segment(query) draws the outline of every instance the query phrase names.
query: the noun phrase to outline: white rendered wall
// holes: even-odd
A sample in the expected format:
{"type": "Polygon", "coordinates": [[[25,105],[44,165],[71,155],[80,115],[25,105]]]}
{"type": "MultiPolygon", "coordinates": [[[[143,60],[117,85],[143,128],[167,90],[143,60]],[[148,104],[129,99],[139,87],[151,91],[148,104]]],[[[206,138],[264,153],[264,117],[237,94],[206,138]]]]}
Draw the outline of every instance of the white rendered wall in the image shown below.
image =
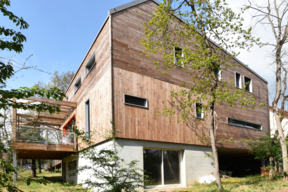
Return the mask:
{"type": "MultiPolygon", "coordinates": [[[[198,146],[194,145],[189,145],[169,143],[156,142],[135,140],[123,139],[117,139],[117,143],[120,145],[119,152],[119,157],[126,161],[122,164],[127,164],[133,160],[137,160],[139,168],[143,170],[143,149],[148,148],[156,149],[173,150],[180,150],[182,158],[181,167],[181,183],[178,187],[183,187],[192,185],[195,181],[199,181],[200,178],[204,176],[213,174],[214,170],[213,164],[213,160],[205,154],[212,152],[211,147],[198,146]]],[[[71,182],[80,184],[88,178],[92,178],[91,177],[92,172],[86,171],[81,173],[76,176],[69,177],[72,171],[67,171],[68,162],[74,160],[71,156],[64,159],[66,163],[66,182],[71,182]]],[[[88,159],[78,158],[78,166],[88,165],[91,163],[88,159]]],[[[110,141],[99,145],[94,148],[101,151],[102,148],[111,146],[112,142],[113,141],[110,141]]],[[[159,186],[160,188],[163,187],[165,188],[167,186],[159,186]]]]}
{"type": "MultiPolygon", "coordinates": [[[[276,120],[273,112],[271,111],[269,111],[270,123],[271,136],[273,136],[274,135],[276,130],[277,130],[276,120]]],[[[284,133],[285,137],[287,136],[288,132],[288,119],[286,118],[284,118],[281,123],[284,133]]]]}
{"type": "Polygon", "coordinates": [[[207,156],[205,157],[207,153],[211,153],[212,151],[211,147],[198,146],[194,145],[189,145],[170,143],[157,142],[147,141],[134,140],[124,139],[117,139],[118,145],[122,146],[119,155],[122,158],[128,163],[132,160],[139,160],[139,167],[143,170],[143,149],[146,148],[164,149],[169,150],[169,149],[174,150],[178,150],[182,151],[181,174],[181,185],[183,187],[192,185],[195,181],[199,181],[200,178],[204,176],[213,174],[214,170],[213,164],[213,160],[207,156]]]}

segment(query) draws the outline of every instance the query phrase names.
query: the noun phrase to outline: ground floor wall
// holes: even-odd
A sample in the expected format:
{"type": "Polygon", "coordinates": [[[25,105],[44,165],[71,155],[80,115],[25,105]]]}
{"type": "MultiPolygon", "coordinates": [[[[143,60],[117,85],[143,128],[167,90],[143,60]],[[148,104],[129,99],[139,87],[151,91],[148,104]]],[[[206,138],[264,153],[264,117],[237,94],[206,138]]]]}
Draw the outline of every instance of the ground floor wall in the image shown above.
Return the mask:
{"type": "MultiPolygon", "coordinates": [[[[209,156],[212,152],[211,147],[200,146],[170,143],[123,139],[115,139],[118,144],[119,154],[120,158],[124,159],[123,166],[133,160],[138,161],[137,167],[143,170],[152,164],[157,170],[159,167],[159,177],[161,177],[157,183],[150,184],[146,184],[144,188],[184,187],[192,185],[195,181],[199,181],[201,177],[213,174],[214,170],[213,163],[213,159],[209,156]],[[157,160],[150,162],[145,162],[147,158],[147,153],[153,151],[151,152],[159,152],[160,156],[159,166],[157,169],[157,160]],[[171,154],[179,154],[179,166],[176,162],[172,163],[173,159],[167,155],[170,151],[171,154]],[[178,182],[173,182],[173,178],[168,181],[167,183],[165,179],[169,177],[168,174],[178,174],[178,182]],[[165,167],[165,162],[168,165],[165,167]],[[168,161],[164,158],[167,157],[168,161]]],[[[88,178],[90,178],[93,173],[92,171],[86,171],[72,176],[73,168],[73,161],[77,160],[77,166],[79,167],[91,164],[91,163],[88,159],[84,159],[80,157],[69,156],[69,157],[63,159],[63,165],[65,165],[63,173],[66,178],[66,182],[71,182],[80,184],[88,178]]],[[[111,147],[112,141],[109,141],[95,146],[95,150],[99,150],[111,147]]],[[[158,174],[156,170],[156,175],[158,174]]]]}

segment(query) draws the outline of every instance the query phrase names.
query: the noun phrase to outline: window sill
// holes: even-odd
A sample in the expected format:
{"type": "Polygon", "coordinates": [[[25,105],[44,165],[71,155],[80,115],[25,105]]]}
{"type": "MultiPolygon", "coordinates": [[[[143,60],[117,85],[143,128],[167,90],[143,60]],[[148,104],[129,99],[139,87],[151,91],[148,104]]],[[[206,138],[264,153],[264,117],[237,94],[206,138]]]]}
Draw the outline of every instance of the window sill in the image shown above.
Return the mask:
{"type": "Polygon", "coordinates": [[[148,105],[147,107],[139,105],[130,104],[128,103],[124,103],[125,105],[137,107],[141,108],[148,109],[148,105]]]}
{"type": "Polygon", "coordinates": [[[228,125],[236,127],[244,128],[253,130],[258,131],[262,131],[262,127],[261,129],[252,128],[244,127],[246,126],[235,125],[228,123],[227,122],[228,125]]]}

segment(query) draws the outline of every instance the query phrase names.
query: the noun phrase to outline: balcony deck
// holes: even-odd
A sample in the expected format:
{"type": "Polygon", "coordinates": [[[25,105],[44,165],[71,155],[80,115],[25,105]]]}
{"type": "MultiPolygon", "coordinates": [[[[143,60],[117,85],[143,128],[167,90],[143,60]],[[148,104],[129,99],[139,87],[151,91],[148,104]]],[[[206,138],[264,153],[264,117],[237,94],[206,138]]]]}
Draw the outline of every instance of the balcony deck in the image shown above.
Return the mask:
{"type": "Polygon", "coordinates": [[[76,139],[74,133],[69,131],[64,131],[56,129],[46,128],[38,128],[40,127],[35,128],[23,127],[24,126],[16,128],[16,138],[13,143],[13,149],[17,151],[19,159],[61,159],[74,153],[77,151],[76,139]]]}
{"type": "Polygon", "coordinates": [[[13,142],[13,149],[17,151],[18,157],[20,159],[59,159],[59,160],[72,154],[76,152],[74,146],[64,145],[48,145],[48,147],[46,150],[46,144],[28,143],[17,142],[13,142]]]}
{"type": "Polygon", "coordinates": [[[42,98],[36,98],[32,97],[30,98],[26,98],[24,102],[22,101],[20,102],[30,105],[42,103],[50,105],[54,105],[59,107],[60,111],[56,113],[52,114],[46,111],[28,111],[30,112],[20,110],[18,114],[16,109],[13,109],[13,149],[17,154],[17,159],[61,159],[74,153],[77,152],[77,141],[76,137],[74,133],[69,131],[60,129],[63,124],[70,118],[72,113],[75,109],[78,103],[66,101],[58,101],[50,99],[42,98]]]}

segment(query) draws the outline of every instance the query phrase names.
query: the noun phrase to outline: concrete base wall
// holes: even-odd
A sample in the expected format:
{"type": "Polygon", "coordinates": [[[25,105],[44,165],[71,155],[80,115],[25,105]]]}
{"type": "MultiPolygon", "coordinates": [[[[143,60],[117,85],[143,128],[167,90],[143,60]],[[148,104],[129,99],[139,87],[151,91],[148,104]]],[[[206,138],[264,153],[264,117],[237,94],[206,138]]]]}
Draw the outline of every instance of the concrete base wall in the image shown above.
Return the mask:
{"type": "MultiPolygon", "coordinates": [[[[184,187],[192,185],[195,181],[199,181],[200,178],[204,176],[213,174],[214,170],[213,161],[207,154],[212,152],[211,147],[205,147],[201,146],[178,144],[146,141],[123,139],[118,139],[116,140],[119,145],[119,157],[126,161],[122,164],[126,164],[134,160],[138,160],[138,167],[143,170],[144,166],[143,157],[143,149],[150,149],[177,150],[181,151],[181,185],[175,185],[175,187],[184,187]]],[[[80,173],[76,176],[68,176],[75,170],[68,170],[68,163],[76,158],[71,156],[63,159],[66,169],[67,170],[62,172],[66,174],[66,182],[71,182],[80,184],[88,178],[91,178],[92,172],[87,171],[80,173]]],[[[77,164],[79,167],[91,164],[89,160],[77,157],[77,164]]],[[[108,148],[112,143],[112,141],[108,141],[95,147],[95,150],[100,150],[104,148],[108,148]]],[[[156,186],[162,188],[167,186],[156,186]]],[[[62,177],[65,178],[65,176],[62,177]]]]}

